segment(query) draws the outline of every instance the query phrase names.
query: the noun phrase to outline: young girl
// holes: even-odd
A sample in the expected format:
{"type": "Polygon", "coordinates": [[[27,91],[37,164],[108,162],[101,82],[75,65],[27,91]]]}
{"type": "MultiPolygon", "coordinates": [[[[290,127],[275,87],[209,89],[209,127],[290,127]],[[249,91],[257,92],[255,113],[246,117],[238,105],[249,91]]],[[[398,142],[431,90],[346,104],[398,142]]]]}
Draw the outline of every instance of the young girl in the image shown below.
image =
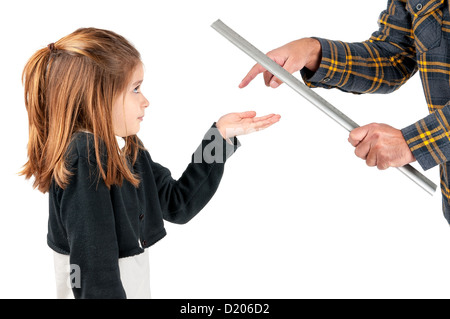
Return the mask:
{"type": "Polygon", "coordinates": [[[54,252],[58,298],[150,298],[148,248],[166,235],[163,220],[181,224],[189,221],[206,205],[218,188],[224,169],[224,163],[240,145],[235,136],[266,128],[277,122],[281,116],[272,114],[257,119],[255,112],[233,113],[223,116],[209,129],[185,171],[177,181],[173,179],[168,169],[154,162],[137,135],[149,103],[140,90],[144,75],[140,54],[126,39],[114,32],[92,28],[83,28],[36,52],[26,64],[23,74],[25,100],[29,121],[28,161],[21,172],[27,179],[34,176],[34,187],[49,195],[48,245],[54,252]]]}

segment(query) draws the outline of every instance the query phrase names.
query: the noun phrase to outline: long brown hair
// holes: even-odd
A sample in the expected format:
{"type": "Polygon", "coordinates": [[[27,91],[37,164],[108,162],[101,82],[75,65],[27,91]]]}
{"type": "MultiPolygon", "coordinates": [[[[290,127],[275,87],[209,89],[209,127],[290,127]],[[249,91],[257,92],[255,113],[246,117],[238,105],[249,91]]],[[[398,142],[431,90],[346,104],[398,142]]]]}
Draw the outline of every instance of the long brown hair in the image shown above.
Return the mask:
{"type": "Polygon", "coordinates": [[[48,192],[53,178],[62,189],[68,185],[71,173],[67,167],[65,155],[73,134],[78,131],[88,131],[94,134],[94,146],[99,175],[108,187],[115,184],[121,185],[124,177],[135,186],[139,186],[139,179],[130,170],[127,164],[127,158],[134,164],[142,144],[136,135],[127,137],[124,151],[120,153],[112,125],[112,103],[124,90],[131,78],[132,73],[141,60],[139,52],[123,37],[111,31],[92,28],[82,28],[38,51],[30,58],[23,71],[22,78],[29,123],[28,160],[20,174],[28,178],[35,177],[33,187],[44,193],[48,192]],[[107,163],[101,163],[100,140],[106,145],[107,163]],[[106,173],[105,171],[102,164],[106,164],[106,173]]]}

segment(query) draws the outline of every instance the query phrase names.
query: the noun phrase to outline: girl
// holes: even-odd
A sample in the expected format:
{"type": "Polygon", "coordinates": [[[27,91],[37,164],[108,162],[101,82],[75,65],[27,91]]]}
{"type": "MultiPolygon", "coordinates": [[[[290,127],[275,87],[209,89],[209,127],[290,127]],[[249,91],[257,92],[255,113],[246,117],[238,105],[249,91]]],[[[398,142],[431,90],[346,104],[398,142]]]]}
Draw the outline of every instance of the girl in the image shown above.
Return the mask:
{"type": "Polygon", "coordinates": [[[137,135],[149,103],[140,90],[144,74],[140,54],[126,39],[114,32],[92,28],[83,28],[34,53],[24,68],[23,79],[29,122],[28,160],[21,174],[28,178],[35,177],[33,186],[44,193],[49,192],[49,217],[47,243],[54,252],[58,298],[150,298],[148,248],[166,235],[163,219],[175,223],[187,223],[206,205],[217,189],[223,173],[225,162],[239,146],[236,136],[269,127],[281,118],[273,114],[257,118],[255,112],[233,113],[221,117],[209,130],[180,179],[174,181],[168,169],[154,162],[137,135]]]}

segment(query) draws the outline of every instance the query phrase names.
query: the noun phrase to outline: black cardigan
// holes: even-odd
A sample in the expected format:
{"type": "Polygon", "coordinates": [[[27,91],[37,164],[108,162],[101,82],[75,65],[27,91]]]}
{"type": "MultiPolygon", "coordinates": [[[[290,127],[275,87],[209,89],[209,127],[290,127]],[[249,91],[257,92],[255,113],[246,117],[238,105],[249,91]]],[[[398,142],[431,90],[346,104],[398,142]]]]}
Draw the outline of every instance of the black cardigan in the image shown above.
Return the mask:
{"type": "Polygon", "coordinates": [[[137,189],[125,179],[121,187],[114,185],[109,189],[98,175],[97,163],[95,158],[93,134],[82,132],[74,134],[66,156],[68,166],[73,175],[68,186],[63,190],[53,180],[49,193],[49,217],[47,243],[57,253],[70,255],[70,264],[79,266],[81,277],[81,288],[72,288],[75,298],[127,298],[120,279],[118,259],[133,256],[141,253],[166,235],[163,220],[179,224],[187,223],[207,204],[218,188],[224,169],[224,163],[241,144],[235,137],[232,145],[222,138],[214,123],[193,155],[191,162],[178,180],[173,179],[168,169],[152,161],[149,151],[140,150],[133,171],[140,176],[140,183],[137,189]]]}

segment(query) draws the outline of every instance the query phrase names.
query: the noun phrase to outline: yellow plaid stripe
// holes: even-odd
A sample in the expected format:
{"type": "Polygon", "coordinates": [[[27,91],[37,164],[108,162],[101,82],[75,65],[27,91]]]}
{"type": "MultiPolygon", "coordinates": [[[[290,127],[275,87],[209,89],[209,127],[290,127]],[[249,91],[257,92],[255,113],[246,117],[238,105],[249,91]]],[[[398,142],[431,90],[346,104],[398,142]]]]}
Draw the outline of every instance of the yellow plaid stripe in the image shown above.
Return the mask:
{"type": "Polygon", "coordinates": [[[344,91],[358,93],[390,93],[405,83],[418,70],[420,74],[426,101],[431,116],[409,126],[407,142],[417,158],[426,158],[428,168],[441,163],[441,183],[443,195],[450,200],[450,164],[447,170],[447,157],[450,157],[450,9],[450,1],[436,0],[415,1],[411,0],[388,0],[388,8],[378,17],[379,28],[366,42],[350,43],[321,39],[323,55],[316,82],[305,80],[307,86],[336,87],[344,91]],[[444,109],[449,102],[449,110],[444,109]]]}

